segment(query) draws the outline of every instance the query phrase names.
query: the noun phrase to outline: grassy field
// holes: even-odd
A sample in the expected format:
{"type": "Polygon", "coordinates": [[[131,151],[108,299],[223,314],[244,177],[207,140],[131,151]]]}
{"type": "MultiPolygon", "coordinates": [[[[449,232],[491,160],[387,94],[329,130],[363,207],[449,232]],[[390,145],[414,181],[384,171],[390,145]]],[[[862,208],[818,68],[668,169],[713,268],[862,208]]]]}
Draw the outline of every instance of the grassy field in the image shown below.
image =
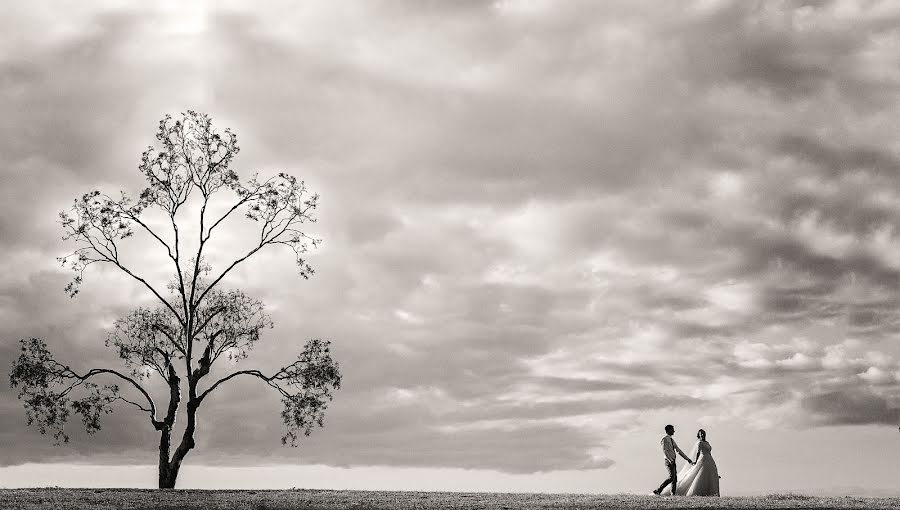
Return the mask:
{"type": "Polygon", "coordinates": [[[383,492],[294,490],[274,491],[133,490],[118,489],[0,489],[0,508],[29,510],[100,509],[238,509],[271,510],[306,509],[351,509],[356,510],[403,509],[439,510],[460,509],[534,510],[543,509],[714,509],[853,509],[871,508],[900,509],[900,498],[883,499],[850,497],[826,498],[792,495],[773,495],[760,497],[684,498],[626,495],[511,494],[489,493],[383,492]]]}

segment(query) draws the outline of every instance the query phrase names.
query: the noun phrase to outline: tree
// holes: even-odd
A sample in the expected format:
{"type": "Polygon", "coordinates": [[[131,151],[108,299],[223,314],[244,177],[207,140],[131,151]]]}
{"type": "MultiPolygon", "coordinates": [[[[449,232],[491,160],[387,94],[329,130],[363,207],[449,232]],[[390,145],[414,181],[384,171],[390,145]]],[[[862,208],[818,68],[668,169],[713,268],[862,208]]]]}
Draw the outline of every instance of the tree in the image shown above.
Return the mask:
{"type": "Polygon", "coordinates": [[[239,150],[236,137],[228,128],[221,134],[214,130],[209,116],[188,110],[179,121],[167,116],[159,123],[157,147],[151,146],[143,153],[139,168],[148,184],[136,200],[121,192],[116,198],[94,190],[75,200],[71,211],[59,213],[66,240],[76,244],[75,251],[59,260],[76,274],[65,290],[72,297],[77,295],[87,267],[101,263],[115,268],[151,293],[156,308],[137,308],[116,322],[105,343],[116,351],[127,369],[95,368],[79,372],[55,359],[42,339],[21,340],[22,352],[12,366],[10,381],[23,401],[29,425],[36,424],[42,434],[51,434],[57,444],[70,440],[64,428],[71,411],[80,416],[88,434],[100,430],[100,416],[112,412],[115,404],[131,406],[149,417],[150,423],[159,434],[159,488],[174,488],[182,461],[194,446],[199,412],[215,390],[236,378],[257,378],[281,394],[285,431],[281,443],[296,446],[301,434],[309,435],[315,425],[322,426],[325,410],[341,380],[338,364],[331,357],[328,340],[310,339],[295,361],[268,375],[257,369],[233,370],[217,379],[205,379],[219,359],[245,360],[260,337],[262,330],[274,326],[262,303],[238,291],[219,288],[229,273],[264,248],[281,245],[290,249],[304,279],[314,273],[303,254],[320,242],[300,230],[302,224],[313,221],[318,199],[302,181],[284,173],[261,181],[256,175],[244,184],[229,167],[239,150]],[[240,209],[258,232],[248,249],[215,275],[204,257],[214,233],[240,209]],[[141,270],[151,269],[126,261],[121,245],[137,231],[165,253],[173,274],[166,290],[160,290],[141,270]],[[168,390],[168,404],[162,408],[154,400],[149,384],[157,375],[168,390]],[[174,445],[172,435],[183,403],[185,420],[181,441],[174,445]],[[192,243],[185,239],[186,222],[194,220],[197,233],[192,243]],[[213,215],[213,199],[228,201],[213,215]],[[163,229],[151,219],[162,218],[163,229]]]}

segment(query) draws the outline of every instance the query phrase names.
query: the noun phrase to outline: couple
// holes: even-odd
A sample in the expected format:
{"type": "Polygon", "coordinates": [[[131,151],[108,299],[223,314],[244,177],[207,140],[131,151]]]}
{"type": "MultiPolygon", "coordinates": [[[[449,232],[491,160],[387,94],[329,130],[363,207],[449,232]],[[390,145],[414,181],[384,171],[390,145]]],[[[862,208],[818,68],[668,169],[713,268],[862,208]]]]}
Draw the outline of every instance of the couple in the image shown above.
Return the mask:
{"type": "Polygon", "coordinates": [[[661,442],[665,459],[665,463],[669,478],[664,481],[653,493],[659,496],[671,482],[672,490],[672,495],[719,496],[719,477],[716,464],[711,455],[711,446],[706,440],[706,432],[702,429],[698,430],[697,436],[698,440],[693,452],[694,460],[690,458],[678,447],[673,438],[675,430],[673,425],[666,425],[665,429],[666,435],[662,438],[661,442]],[[689,463],[678,473],[676,469],[676,451],[689,463]]]}

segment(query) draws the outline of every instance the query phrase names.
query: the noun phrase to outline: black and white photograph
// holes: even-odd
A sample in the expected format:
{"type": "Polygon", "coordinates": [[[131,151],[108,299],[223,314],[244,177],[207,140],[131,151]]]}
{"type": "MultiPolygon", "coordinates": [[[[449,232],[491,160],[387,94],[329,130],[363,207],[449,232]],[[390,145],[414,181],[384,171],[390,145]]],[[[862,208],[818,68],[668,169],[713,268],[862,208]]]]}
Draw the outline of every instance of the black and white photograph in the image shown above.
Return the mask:
{"type": "Polygon", "coordinates": [[[433,510],[879,508],[900,507],[900,2],[888,0],[163,0],[146,2],[37,0],[4,2],[0,30],[0,509],[108,508],[433,510]]]}

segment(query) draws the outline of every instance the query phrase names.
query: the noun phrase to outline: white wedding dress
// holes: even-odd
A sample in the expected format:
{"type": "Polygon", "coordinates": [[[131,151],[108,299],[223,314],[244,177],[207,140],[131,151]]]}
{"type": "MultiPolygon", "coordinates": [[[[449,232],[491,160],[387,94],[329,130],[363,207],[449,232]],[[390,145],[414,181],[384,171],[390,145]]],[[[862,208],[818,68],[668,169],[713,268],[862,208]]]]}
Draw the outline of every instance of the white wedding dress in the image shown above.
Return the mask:
{"type": "Polygon", "coordinates": [[[675,493],[679,495],[696,496],[719,496],[719,477],[716,463],[711,454],[711,445],[705,441],[699,441],[695,446],[691,457],[696,458],[696,453],[700,451],[700,456],[694,465],[686,464],[678,474],[678,481],[675,493]]]}

